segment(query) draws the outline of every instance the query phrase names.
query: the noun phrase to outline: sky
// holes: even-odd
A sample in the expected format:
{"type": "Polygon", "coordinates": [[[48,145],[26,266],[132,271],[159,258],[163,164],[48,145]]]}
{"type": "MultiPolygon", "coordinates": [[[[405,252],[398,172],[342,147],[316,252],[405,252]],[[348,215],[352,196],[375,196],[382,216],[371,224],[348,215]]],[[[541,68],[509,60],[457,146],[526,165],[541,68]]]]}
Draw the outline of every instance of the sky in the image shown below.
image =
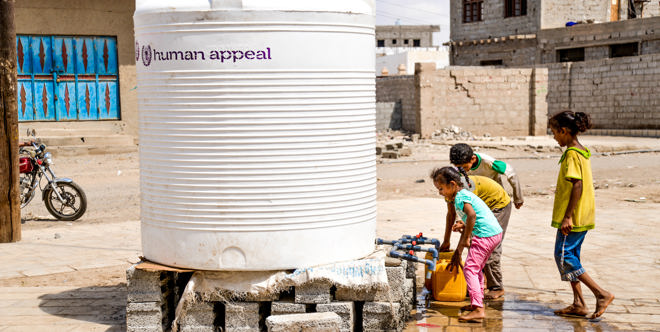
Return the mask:
{"type": "Polygon", "coordinates": [[[376,25],[393,25],[397,24],[406,25],[439,25],[441,31],[434,34],[434,45],[439,46],[445,42],[449,41],[449,0],[376,0],[376,25]]]}

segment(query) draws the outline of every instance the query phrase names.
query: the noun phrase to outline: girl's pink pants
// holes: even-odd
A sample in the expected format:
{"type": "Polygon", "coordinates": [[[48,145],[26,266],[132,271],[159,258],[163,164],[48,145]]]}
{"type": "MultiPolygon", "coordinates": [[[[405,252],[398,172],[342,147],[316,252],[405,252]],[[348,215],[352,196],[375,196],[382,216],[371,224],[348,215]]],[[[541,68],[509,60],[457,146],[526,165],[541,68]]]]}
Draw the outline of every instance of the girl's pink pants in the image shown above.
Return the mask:
{"type": "Polygon", "coordinates": [[[501,241],[502,237],[502,233],[493,236],[482,238],[473,235],[464,268],[464,275],[466,280],[468,292],[470,296],[472,306],[483,307],[483,299],[484,295],[483,291],[484,287],[484,280],[483,269],[489,257],[493,251],[501,241]]]}

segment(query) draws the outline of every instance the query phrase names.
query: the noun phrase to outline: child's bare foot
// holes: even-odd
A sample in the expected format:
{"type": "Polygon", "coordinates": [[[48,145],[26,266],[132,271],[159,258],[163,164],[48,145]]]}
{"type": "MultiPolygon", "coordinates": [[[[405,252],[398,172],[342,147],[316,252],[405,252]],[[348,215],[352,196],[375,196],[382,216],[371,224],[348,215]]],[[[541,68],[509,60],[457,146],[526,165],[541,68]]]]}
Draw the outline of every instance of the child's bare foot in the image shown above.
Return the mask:
{"type": "Polygon", "coordinates": [[[592,315],[591,314],[590,319],[594,319],[600,317],[605,311],[609,304],[613,301],[615,297],[612,293],[606,293],[601,295],[602,296],[597,298],[596,309],[592,315]]]}
{"type": "Polygon", "coordinates": [[[559,316],[580,317],[585,317],[588,313],[587,309],[584,307],[573,304],[565,308],[557,310],[554,311],[554,314],[559,316]]]}
{"type": "Polygon", "coordinates": [[[464,315],[458,317],[459,322],[482,322],[484,317],[485,317],[485,311],[483,307],[474,307],[474,310],[464,315]]]}
{"type": "Polygon", "coordinates": [[[471,305],[467,305],[462,307],[461,306],[460,311],[473,311],[474,309],[475,308],[471,305]]]}
{"type": "Polygon", "coordinates": [[[484,298],[489,300],[501,298],[505,293],[506,292],[502,289],[499,290],[491,290],[486,293],[484,297],[484,298]]]}

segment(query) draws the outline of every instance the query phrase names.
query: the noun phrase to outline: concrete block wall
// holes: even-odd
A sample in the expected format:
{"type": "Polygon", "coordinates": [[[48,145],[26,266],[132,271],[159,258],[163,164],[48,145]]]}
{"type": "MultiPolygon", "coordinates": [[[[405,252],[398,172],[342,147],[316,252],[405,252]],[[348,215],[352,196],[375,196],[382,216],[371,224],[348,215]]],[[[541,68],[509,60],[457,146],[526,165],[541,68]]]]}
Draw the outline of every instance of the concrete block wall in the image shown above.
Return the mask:
{"type": "Polygon", "coordinates": [[[483,1],[482,14],[482,21],[476,22],[463,23],[463,0],[450,0],[450,40],[455,41],[474,40],[522,34],[533,34],[540,28],[539,24],[539,20],[541,0],[527,0],[527,15],[523,16],[505,18],[505,1],[483,1]]]}
{"type": "Polygon", "coordinates": [[[660,129],[660,94],[657,86],[660,81],[660,54],[650,54],[646,55],[580,62],[553,64],[548,66],[548,113],[552,114],[566,108],[589,113],[594,121],[594,129],[660,129]]]}
{"type": "Polygon", "coordinates": [[[580,21],[593,20],[597,22],[610,22],[610,1],[594,0],[568,1],[554,1],[544,0],[541,6],[541,21],[540,28],[544,29],[562,27],[569,21],[580,21]]]}
{"type": "MultiPolygon", "coordinates": [[[[642,18],[660,16],[660,2],[656,1],[638,2],[636,0],[635,5],[637,13],[637,17],[644,17],[642,18]],[[640,14],[641,11],[641,16],[640,14]]],[[[628,11],[626,6],[625,16],[621,17],[627,17],[628,11]]]]}
{"type": "Polygon", "coordinates": [[[506,67],[532,67],[536,61],[537,51],[537,43],[535,38],[525,39],[519,39],[514,37],[513,39],[507,38],[490,39],[471,42],[455,43],[452,46],[451,58],[453,66],[480,66],[483,61],[502,60],[502,65],[506,67]]]}
{"type": "Polygon", "coordinates": [[[610,56],[609,45],[628,43],[639,43],[640,55],[660,53],[660,32],[658,28],[660,24],[660,17],[629,20],[599,24],[579,24],[575,26],[540,30],[537,35],[539,52],[538,63],[554,63],[558,61],[556,53],[558,49],[585,47],[585,61],[602,59],[610,56]]]}
{"type": "Polygon", "coordinates": [[[381,131],[388,130],[386,129],[398,130],[402,129],[402,121],[401,102],[397,101],[398,102],[376,102],[376,130],[381,131]]]}
{"type": "Polygon", "coordinates": [[[174,318],[175,309],[186,283],[190,279],[191,273],[180,273],[168,271],[150,271],[136,268],[133,266],[127,270],[127,291],[126,326],[127,331],[156,332],[167,331],[171,325],[174,318]]]}
{"type": "Polygon", "coordinates": [[[384,40],[384,47],[413,47],[413,43],[412,40],[417,39],[420,43],[419,47],[433,47],[433,32],[440,32],[440,27],[436,25],[378,25],[375,32],[376,36],[376,40],[384,40]],[[408,40],[408,44],[404,44],[404,40],[408,40]],[[397,40],[395,45],[392,40],[397,40]]]}
{"type": "Polygon", "coordinates": [[[415,80],[413,75],[399,75],[395,76],[380,76],[376,78],[376,103],[397,103],[400,105],[401,119],[401,129],[408,131],[415,131],[416,125],[416,114],[414,98],[415,98],[415,80]]]}
{"type": "Polygon", "coordinates": [[[641,44],[641,54],[647,54],[660,53],[660,38],[656,40],[652,40],[642,41],[641,44]]]}
{"type": "MultiPolygon", "coordinates": [[[[372,290],[342,288],[325,281],[319,281],[302,285],[272,296],[254,297],[250,299],[238,300],[240,294],[223,294],[222,299],[213,294],[195,295],[195,301],[186,302],[183,315],[177,318],[179,331],[196,332],[221,330],[226,332],[273,330],[286,330],[287,326],[297,326],[315,317],[311,312],[326,317],[336,317],[331,320],[336,322],[327,331],[349,331],[358,330],[367,331],[382,330],[401,331],[415,304],[414,272],[414,264],[396,259],[387,259],[385,268],[388,278],[389,290],[384,292],[372,290]],[[236,299],[227,303],[226,298],[236,299]]],[[[171,330],[174,319],[174,312],[186,283],[192,273],[178,273],[162,271],[146,271],[132,267],[127,272],[128,285],[127,308],[127,331],[149,331],[158,332],[171,330]]]]}
{"type": "Polygon", "coordinates": [[[604,59],[609,58],[610,54],[610,51],[609,46],[603,46],[585,47],[585,59],[589,59],[593,60],[604,59]]]}
{"type": "Polygon", "coordinates": [[[539,118],[538,114],[546,114],[545,104],[541,100],[545,98],[547,88],[542,69],[541,75],[535,76],[536,68],[526,68],[454,67],[437,70],[429,64],[417,64],[416,71],[418,122],[418,132],[423,137],[430,137],[434,131],[452,125],[456,125],[477,135],[489,134],[494,135],[513,136],[545,134],[545,130],[538,129],[545,126],[547,118],[539,118]]]}

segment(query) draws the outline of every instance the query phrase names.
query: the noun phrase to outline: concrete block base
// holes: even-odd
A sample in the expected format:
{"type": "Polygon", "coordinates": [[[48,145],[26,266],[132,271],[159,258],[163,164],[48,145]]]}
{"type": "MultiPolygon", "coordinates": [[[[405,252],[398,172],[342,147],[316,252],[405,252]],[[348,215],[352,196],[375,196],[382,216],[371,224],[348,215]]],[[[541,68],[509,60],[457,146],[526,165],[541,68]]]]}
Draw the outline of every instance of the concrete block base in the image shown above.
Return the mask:
{"type": "Polygon", "coordinates": [[[401,306],[399,303],[379,302],[368,302],[364,304],[362,321],[363,323],[363,331],[390,330],[395,330],[399,331],[403,329],[404,325],[403,319],[399,316],[401,312],[401,306]]]}
{"type": "Polygon", "coordinates": [[[315,313],[295,314],[271,316],[266,319],[266,324],[269,332],[280,332],[303,331],[315,331],[334,332],[340,330],[341,320],[337,314],[332,312],[324,312],[322,313],[315,313]]]}
{"type": "Polygon", "coordinates": [[[349,332],[353,331],[354,327],[355,310],[355,306],[354,302],[333,302],[329,304],[318,304],[316,307],[317,312],[333,312],[337,314],[341,319],[340,331],[345,332],[349,332]]]}
{"type": "MultiPolygon", "coordinates": [[[[389,260],[385,267],[388,279],[389,290],[376,292],[376,286],[371,289],[354,289],[331,284],[327,281],[308,283],[277,294],[270,294],[257,300],[252,298],[233,301],[220,297],[214,298],[204,297],[204,301],[198,296],[196,302],[188,303],[182,315],[176,318],[179,331],[188,332],[225,331],[229,332],[270,330],[268,331],[350,331],[362,329],[364,331],[387,330],[401,331],[414,305],[415,292],[414,278],[408,278],[408,264],[389,260]]],[[[175,317],[175,311],[186,285],[192,276],[193,271],[180,271],[165,267],[160,271],[151,264],[148,269],[132,267],[127,271],[128,292],[126,313],[127,331],[161,332],[171,330],[175,317]]]]}

